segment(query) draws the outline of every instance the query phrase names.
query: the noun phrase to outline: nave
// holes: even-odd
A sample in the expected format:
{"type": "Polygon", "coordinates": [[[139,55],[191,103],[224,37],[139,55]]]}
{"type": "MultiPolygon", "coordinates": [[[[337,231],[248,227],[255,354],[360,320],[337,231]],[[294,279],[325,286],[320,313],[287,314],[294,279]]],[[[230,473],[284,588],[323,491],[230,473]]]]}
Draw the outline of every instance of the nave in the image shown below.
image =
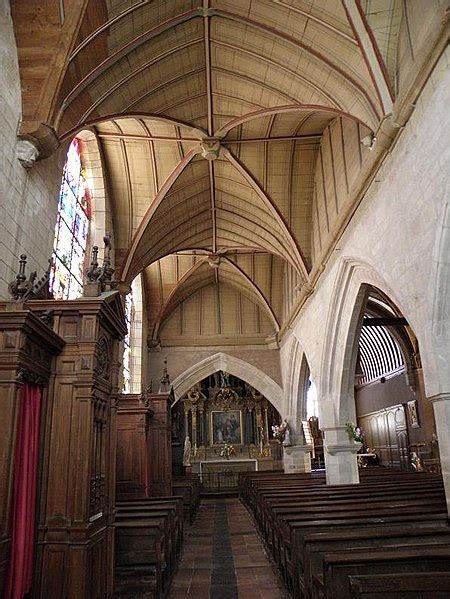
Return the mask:
{"type": "Polygon", "coordinates": [[[285,599],[289,597],[265,552],[250,515],[242,503],[236,498],[202,499],[194,524],[185,533],[183,556],[178,570],[174,577],[168,599],[180,599],[184,597],[227,599],[285,599]]]}

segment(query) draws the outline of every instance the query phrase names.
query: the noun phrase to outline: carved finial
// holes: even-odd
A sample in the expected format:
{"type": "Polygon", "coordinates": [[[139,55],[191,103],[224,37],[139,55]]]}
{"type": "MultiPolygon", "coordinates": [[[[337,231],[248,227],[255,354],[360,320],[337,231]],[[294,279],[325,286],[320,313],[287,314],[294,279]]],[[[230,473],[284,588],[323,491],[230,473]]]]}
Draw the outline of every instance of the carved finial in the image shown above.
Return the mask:
{"type": "Polygon", "coordinates": [[[19,262],[19,269],[14,281],[11,281],[8,287],[10,293],[13,299],[17,301],[23,299],[27,292],[31,290],[32,286],[32,281],[26,281],[25,268],[27,262],[27,258],[26,254],[21,254],[19,262]]]}
{"type": "Polygon", "coordinates": [[[101,270],[98,264],[98,246],[93,246],[92,251],[92,258],[90,266],[86,272],[87,279],[91,283],[95,283],[99,278],[101,274],[101,270]]]}
{"type": "Polygon", "coordinates": [[[100,279],[102,283],[103,290],[113,287],[112,282],[113,284],[112,278],[115,270],[111,265],[111,255],[112,249],[111,236],[107,233],[103,239],[105,246],[104,253],[104,257],[100,279]]]}
{"type": "Polygon", "coordinates": [[[14,281],[11,282],[8,287],[10,293],[13,299],[17,301],[24,301],[30,299],[47,299],[51,297],[49,293],[48,286],[52,262],[51,259],[49,266],[43,276],[35,283],[36,275],[37,277],[36,271],[33,271],[27,280],[25,270],[27,259],[27,255],[21,254],[19,262],[19,270],[14,281]]]}

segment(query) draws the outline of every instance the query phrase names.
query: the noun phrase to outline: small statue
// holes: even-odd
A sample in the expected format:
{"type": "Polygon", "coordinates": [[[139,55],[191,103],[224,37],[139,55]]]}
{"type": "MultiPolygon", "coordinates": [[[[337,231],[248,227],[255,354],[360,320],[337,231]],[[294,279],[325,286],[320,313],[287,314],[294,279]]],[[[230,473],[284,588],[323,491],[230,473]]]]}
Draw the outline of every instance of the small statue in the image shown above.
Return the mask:
{"type": "Polygon", "coordinates": [[[222,389],[231,387],[230,386],[229,377],[230,376],[227,372],[223,371],[221,371],[220,376],[220,381],[221,379],[220,385],[222,389]]]}
{"type": "Polygon", "coordinates": [[[285,425],[284,428],[285,429],[284,438],[282,445],[286,447],[291,445],[290,432],[289,426],[287,421],[285,418],[284,425],[285,425]]]}
{"type": "Polygon", "coordinates": [[[420,457],[417,452],[411,452],[411,464],[414,470],[420,472],[424,470],[421,458],[420,457]]]}
{"type": "Polygon", "coordinates": [[[186,436],[185,440],[183,456],[183,466],[186,467],[190,467],[191,465],[191,453],[192,455],[191,443],[189,437],[190,436],[186,436]]]}

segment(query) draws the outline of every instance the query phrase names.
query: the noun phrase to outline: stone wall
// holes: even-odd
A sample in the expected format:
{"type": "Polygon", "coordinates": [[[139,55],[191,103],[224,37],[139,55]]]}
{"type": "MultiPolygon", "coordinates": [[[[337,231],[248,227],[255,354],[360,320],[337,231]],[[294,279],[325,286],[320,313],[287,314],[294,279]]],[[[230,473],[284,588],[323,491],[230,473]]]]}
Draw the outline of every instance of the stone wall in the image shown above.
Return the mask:
{"type": "MultiPolygon", "coordinates": [[[[450,367],[449,363],[450,331],[448,300],[450,294],[448,248],[448,218],[450,154],[446,132],[450,124],[448,109],[450,102],[450,73],[448,66],[450,53],[448,49],[438,63],[417,102],[413,113],[391,153],[380,169],[352,220],[342,236],[313,294],[306,302],[292,327],[293,333],[304,349],[318,388],[323,411],[331,415],[340,399],[343,375],[348,368],[348,348],[354,345],[354,329],[351,325],[360,285],[366,283],[375,284],[389,295],[410,323],[418,339],[424,370],[426,393],[431,396],[450,389],[450,367]],[[332,356],[330,344],[334,340],[335,344],[332,356]]],[[[292,365],[283,360],[284,379],[288,379],[292,365]]],[[[291,332],[282,343],[288,343],[291,332]]]]}
{"type": "Polygon", "coordinates": [[[0,194],[0,298],[4,299],[8,297],[7,286],[17,271],[18,257],[22,252],[29,256],[29,270],[38,270],[38,276],[46,270],[52,249],[59,188],[66,147],[60,149],[56,155],[40,162],[30,170],[26,170],[15,157],[18,129],[21,117],[21,89],[16,47],[8,0],[0,0],[0,194]]]}

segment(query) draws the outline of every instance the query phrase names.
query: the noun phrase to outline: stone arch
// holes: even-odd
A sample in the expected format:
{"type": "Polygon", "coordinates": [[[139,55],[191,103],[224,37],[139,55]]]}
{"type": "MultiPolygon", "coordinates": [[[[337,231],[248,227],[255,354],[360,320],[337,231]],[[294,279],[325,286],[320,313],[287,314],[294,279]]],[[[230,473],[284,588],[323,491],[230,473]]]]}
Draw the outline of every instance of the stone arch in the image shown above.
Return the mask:
{"type": "Polygon", "coordinates": [[[348,257],[342,259],[333,287],[332,298],[328,312],[324,348],[322,359],[319,395],[321,399],[321,424],[324,428],[342,425],[347,421],[355,421],[354,378],[358,345],[354,342],[358,336],[365,304],[370,287],[375,286],[388,296],[398,307],[405,314],[394,292],[374,268],[365,262],[348,257]]]}
{"type": "Polygon", "coordinates": [[[307,384],[310,373],[310,367],[308,358],[304,349],[298,338],[294,335],[290,344],[287,355],[288,361],[288,370],[286,379],[286,409],[289,416],[291,417],[296,430],[301,430],[301,420],[305,419],[306,415],[306,398],[307,384]]]}
{"type": "Polygon", "coordinates": [[[225,371],[246,381],[267,398],[283,417],[285,410],[284,391],[272,378],[251,364],[236,357],[222,352],[210,356],[190,367],[173,380],[172,386],[176,401],[183,397],[190,388],[208,376],[219,370],[225,371]]]}

